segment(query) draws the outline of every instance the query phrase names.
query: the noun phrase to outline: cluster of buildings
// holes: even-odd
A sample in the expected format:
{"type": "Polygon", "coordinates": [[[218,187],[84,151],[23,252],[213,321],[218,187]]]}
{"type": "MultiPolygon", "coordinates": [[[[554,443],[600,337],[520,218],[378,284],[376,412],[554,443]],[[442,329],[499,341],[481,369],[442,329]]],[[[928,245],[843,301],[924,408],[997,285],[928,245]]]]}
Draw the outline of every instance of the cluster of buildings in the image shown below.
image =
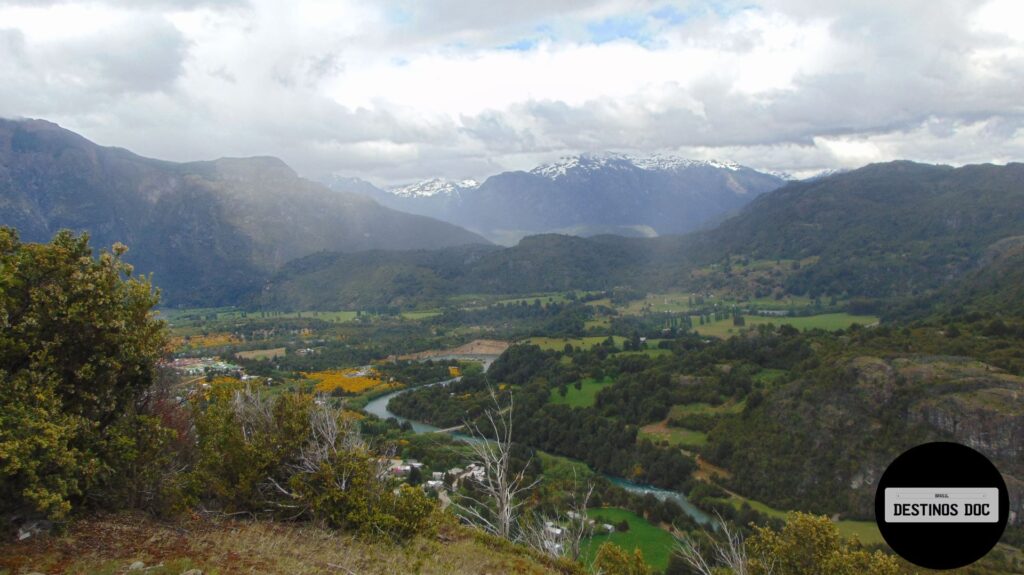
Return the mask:
{"type": "Polygon", "coordinates": [[[210,374],[217,375],[225,375],[241,378],[245,375],[242,367],[232,364],[215,357],[202,357],[200,358],[176,358],[163,364],[181,374],[188,376],[202,376],[210,374]]]}
{"type": "MultiPolygon", "coordinates": [[[[446,471],[433,471],[430,478],[423,483],[424,490],[441,491],[445,489],[446,485],[450,484],[453,489],[457,489],[461,482],[468,479],[481,482],[486,478],[486,472],[482,464],[472,463],[465,468],[455,467],[446,471]]],[[[388,464],[388,472],[395,477],[406,477],[415,469],[422,469],[423,463],[413,460],[391,459],[388,464]]]]}

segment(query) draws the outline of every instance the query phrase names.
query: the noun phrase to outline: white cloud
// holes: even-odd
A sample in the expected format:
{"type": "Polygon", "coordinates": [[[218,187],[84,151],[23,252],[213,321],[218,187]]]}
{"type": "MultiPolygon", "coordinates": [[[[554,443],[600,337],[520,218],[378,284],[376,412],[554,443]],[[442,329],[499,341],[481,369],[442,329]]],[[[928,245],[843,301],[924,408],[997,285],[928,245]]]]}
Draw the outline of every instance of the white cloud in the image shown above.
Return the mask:
{"type": "Polygon", "coordinates": [[[105,144],[124,146],[147,155],[179,160],[257,154],[277,154],[307,175],[336,171],[386,182],[438,175],[476,178],[579,151],[677,151],[699,157],[732,159],[764,168],[801,171],[901,158],[950,163],[1019,159],[1024,85],[1024,39],[1019,1],[995,0],[981,5],[963,0],[893,2],[889,1],[767,0],[753,3],[650,2],[637,0],[478,2],[474,0],[395,0],[371,4],[354,0],[236,1],[197,0],[0,2],[0,115],[45,117],[105,144]]]}

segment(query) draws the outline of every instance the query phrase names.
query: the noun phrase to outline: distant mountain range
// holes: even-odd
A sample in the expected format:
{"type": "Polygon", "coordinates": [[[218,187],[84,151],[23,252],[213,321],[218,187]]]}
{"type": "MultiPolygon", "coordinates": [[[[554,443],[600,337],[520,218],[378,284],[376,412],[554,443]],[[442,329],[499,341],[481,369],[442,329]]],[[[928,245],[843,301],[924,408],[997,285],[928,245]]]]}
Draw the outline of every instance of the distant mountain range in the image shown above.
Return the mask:
{"type": "Polygon", "coordinates": [[[384,205],[407,212],[438,218],[473,230],[499,243],[510,245],[527,235],[555,233],[589,236],[608,233],[646,237],[692,231],[716,222],[739,209],[759,195],[784,185],[787,181],[780,176],[761,172],[729,162],[699,161],[664,155],[640,157],[617,154],[568,156],[557,162],[539,166],[528,172],[506,172],[487,178],[483,183],[467,180],[455,182],[437,178],[384,191],[364,181],[350,178],[329,178],[324,181],[332,189],[368,195],[384,205]]]}
{"type": "Polygon", "coordinates": [[[708,287],[708,269],[737,258],[770,262],[792,260],[794,265],[769,281],[786,292],[819,296],[857,297],[878,301],[913,300],[930,306],[929,293],[968,306],[979,304],[983,294],[986,310],[1020,309],[1020,273],[1013,268],[1021,262],[1020,236],[1024,236],[1024,164],[966,166],[958,168],[897,161],[791,184],[761,196],[713,229],[683,235],[653,238],[534,236],[506,249],[446,250],[431,253],[355,255],[325,253],[294,262],[272,281],[263,300],[271,306],[333,308],[356,305],[399,305],[456,293],[514,293],[625,287],[648,291],[708,287]],[[372,276],[382,280],[366,291],[363,278],[372,276]]]}
{"type": "MultiPolygon", "coordinates": [[[[166,305],[263,305],[277,308],[334,309],[439,302],[455,293],[523,293],[621,287],[641,290],[703,289],[737,258],[766,262],[794,261],[782,274],[760,274],[768,288],[815,296],[926,303],[930,293],[959,308],[983,306],[986,311],[1020,309],[1020,267],[1024,237],[1024,164],[968,166],[957,168],[900,161],[784,184],[784,179],[725,162],[699,162],[670,157],[581,156],[538,167],[530,172],[505,172],[480,183],[433,180],[387,192],[355,179],[333,179],[333,190],[299,177],[277,158],[224,159],[206,162],[174,163],[146,158],[118,148],[101,147],[50,122],[0,120],[0,225],[14,226],[24,241],[47,241],[61,228],[90,232],[94,246],[129,245],[128,261],[140,272],[153,274],[166,305]],[[623,237],[609,234],[581,238],[549,233],[520,240],[513,248],[491,246],[483,236],[430,217],[406,214],[381,204],[434,206],[435,216],[452,218],[453,212],[503,242],[532,229],[572,230],[582,237],[602,230],[660,237],[623,237]],[[705,226],[703,230],[673,236],[675,232],[705,226]]],[[[753,285],[740,269],[730,282],[753,285]]]]}
{"type": "Polygon", "coordinates": [[[208,162],[176,163],[143,158],[123,149],[102,147],[52,123],[39,120],[0,120],[0,224],[15,227],[24,241],[48,241],[61,227],[91,233],[93,246],[106,248],[118,241],[130,246],[127,258],[141,272],[152,272],[166,304],[209,305],[237,302],[262,288],[264,279],[287,261],[319,251],[432,248],[487,242],[484,238],[454,225],[384,207],[361,194],[332,191],[301,177],[277,158],[222,159],[208,162]]]}

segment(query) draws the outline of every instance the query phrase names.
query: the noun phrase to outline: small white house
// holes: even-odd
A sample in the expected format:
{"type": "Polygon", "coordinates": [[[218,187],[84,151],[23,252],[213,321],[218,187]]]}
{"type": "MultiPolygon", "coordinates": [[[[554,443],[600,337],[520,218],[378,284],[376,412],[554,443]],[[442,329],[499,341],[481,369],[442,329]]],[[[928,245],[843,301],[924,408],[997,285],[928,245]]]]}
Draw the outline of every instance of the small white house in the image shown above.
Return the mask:
{"type": "Polygon", "coordinates": [[[554,522],[549,521],[545,523],[545,532],[549,535],[556,537],[562,537],[564,530],[553,523],[554,522]]]}

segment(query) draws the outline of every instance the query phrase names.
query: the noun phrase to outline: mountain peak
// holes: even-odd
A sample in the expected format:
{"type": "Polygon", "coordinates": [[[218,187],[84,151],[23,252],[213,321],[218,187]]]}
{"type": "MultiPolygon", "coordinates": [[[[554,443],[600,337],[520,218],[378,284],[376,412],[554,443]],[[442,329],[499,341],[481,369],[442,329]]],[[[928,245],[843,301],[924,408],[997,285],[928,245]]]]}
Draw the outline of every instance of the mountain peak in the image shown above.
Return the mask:
{"type": "Polygon", "coordinates": [[[455,181],[448,180],[444,178],[435,178],[403,186],[393,188],[387,191],[396,196],[410,198],[416,198],[440,196],[457,196],[466,190],[476,189],[480,185],[477,181],[470,179],[455,181]]]}
{"type": "Polygon", "coordinates": [[[654,154],[639,156],[615,153],[586,153],[573,156],[565,156],[554,162],[540,165],[530,172],[553,179],[561,177],[571,172],[588,171],[599,169],[638,169],[654,171],[676,171],[694,168],[711,168],[732,171],[738,171],[743,167],[734,162],[714,160],[696,160],[668,154],[654,154]]]}

